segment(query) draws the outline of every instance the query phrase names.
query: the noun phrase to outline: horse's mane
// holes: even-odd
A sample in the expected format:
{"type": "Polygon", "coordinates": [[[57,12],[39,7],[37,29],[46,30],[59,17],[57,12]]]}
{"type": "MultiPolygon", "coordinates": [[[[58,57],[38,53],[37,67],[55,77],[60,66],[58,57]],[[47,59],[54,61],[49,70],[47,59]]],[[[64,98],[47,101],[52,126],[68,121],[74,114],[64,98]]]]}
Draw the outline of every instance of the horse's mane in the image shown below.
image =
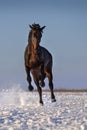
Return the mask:
{"type": "Polygon", "coordinates": [[[40,31],[41,28],[39,24],[34,24],[36,23],[32,24],[32,26],[29,26],[35,30],[39,29],[40,31]]]}
{"type": "Polygon", "coordinates": [[[28,44],[31,44],[32,43],[31,39],[32,33],[32,31],[30,31],[28,37],[28,44]]]}

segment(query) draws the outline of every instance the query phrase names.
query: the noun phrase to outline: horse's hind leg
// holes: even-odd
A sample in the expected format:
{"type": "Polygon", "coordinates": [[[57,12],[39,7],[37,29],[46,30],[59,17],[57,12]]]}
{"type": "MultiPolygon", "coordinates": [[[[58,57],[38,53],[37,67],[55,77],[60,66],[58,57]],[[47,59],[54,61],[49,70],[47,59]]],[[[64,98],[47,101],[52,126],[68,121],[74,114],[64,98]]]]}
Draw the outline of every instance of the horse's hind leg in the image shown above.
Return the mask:
{"type": "Polygon", "coordinates": [[[27,80],[29,84],[28,88],[30,92],[31,91],[33,90],[33,86],[31,84],[31,79],[30,72],[29,68],[26,67],[27,79],[27,80]]]}
{"type": "Polygon", "coordinates": [[[48,77],[49,82],[49,86],[51,93],[51,98],[52,102],[55,102],[56,101],[55,96],[53,90],[53,83],[52,78],[53,80],[51,69],[47,68],[49,69],[46,69],[46,73],[45,71],[47,77],[48,77]]]}
{"type": "Polygon", "coordinates": [[[41,67],[41,71],[40,69],[41,73],[41,77],[40,86],[43,87],[45,86],[45,84],[44,80],[46,75],[45,76],[44,69],[44,65],[42,63],[41,67]]]}

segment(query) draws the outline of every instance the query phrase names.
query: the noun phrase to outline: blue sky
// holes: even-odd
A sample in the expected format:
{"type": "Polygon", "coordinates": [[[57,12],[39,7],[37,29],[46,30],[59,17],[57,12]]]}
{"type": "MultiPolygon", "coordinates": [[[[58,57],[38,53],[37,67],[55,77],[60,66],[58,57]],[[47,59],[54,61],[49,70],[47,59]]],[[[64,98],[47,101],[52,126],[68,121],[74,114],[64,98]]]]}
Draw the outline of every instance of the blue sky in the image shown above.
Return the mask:
{"type": "Polygon", "coordinates": [[[34,23],[38,23],[42,26],[47,26],[44,30],[43,36],[41,41],[41,45],[45,47],[52,53],[53,57],[53,65],[54,87],[57,88],[67,88],[71,89],[75,88],[79,89],[83,88],[87,88],[87,1],[85,0],[51,0],[53,1],[47,0],[27,0],[23,1],[17,0],[11,0],[5,1],[7,0],[1,0],[0,3],[0,86],[3,86],[3,84],[9,84],[9,82],[16,83],[20,83],[25,89],[27,88],[26,75],[24,68],[24,51],[27,44],[28,34],[30,30],[28,25],[34,23]]]}

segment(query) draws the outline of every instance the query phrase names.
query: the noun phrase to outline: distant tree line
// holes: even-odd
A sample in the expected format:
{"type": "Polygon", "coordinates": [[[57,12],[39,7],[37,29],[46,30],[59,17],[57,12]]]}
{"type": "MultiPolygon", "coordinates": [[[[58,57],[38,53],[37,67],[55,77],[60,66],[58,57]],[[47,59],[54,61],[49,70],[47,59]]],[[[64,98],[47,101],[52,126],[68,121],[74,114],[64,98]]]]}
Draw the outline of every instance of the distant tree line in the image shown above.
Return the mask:
{"type": "MultiPolygon", "coordinates": [[[[63,89],[54,89],[54,92],[87,92],[87,89],[65,89],[61,88],[63,89]]],[[[42,90],[45,92],[49,92],[51,90],[47,89],[42,90]]],[[[36,91],[37,91],[37,89],[33,90],[36,91]]]]}

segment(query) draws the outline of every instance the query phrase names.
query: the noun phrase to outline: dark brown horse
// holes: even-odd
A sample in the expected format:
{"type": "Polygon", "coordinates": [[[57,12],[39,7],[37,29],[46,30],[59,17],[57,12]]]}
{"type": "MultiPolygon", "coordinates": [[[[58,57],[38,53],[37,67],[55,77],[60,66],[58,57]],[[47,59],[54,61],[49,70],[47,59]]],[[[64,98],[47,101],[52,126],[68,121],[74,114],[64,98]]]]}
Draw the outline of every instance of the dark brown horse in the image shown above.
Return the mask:
{"type": "Polygon", "coordinates": [[[52,73],[52,56],[49,52],[48,50],[41,46],[40,47],[40,43],[42,35],[43,30],[45,27],[46,26],[40,27],[40,25],[38,24],[31,24],[33,25],[29,25],[31,29],[28,37],[28,44],[25,50],[24,59],[25,57],[25,68],[27,75],[27,80],[29,84],[29,87],[28,87],[31,92],[33,90],[33,86],[31,84],[31,79],[30,72],[32,73],[34,81],[37,87],[39,93],[40,99],[40,103],[43,104],[42,97],[42,88],[40,88],[45,86],[44,80],[47,76],[48,77],[49,83],[49,87],[51,91],[51,96],[52,102],[55,102],[56,101],[53,91],[53,83],[52,78],[53,80],[52,73]]]}

